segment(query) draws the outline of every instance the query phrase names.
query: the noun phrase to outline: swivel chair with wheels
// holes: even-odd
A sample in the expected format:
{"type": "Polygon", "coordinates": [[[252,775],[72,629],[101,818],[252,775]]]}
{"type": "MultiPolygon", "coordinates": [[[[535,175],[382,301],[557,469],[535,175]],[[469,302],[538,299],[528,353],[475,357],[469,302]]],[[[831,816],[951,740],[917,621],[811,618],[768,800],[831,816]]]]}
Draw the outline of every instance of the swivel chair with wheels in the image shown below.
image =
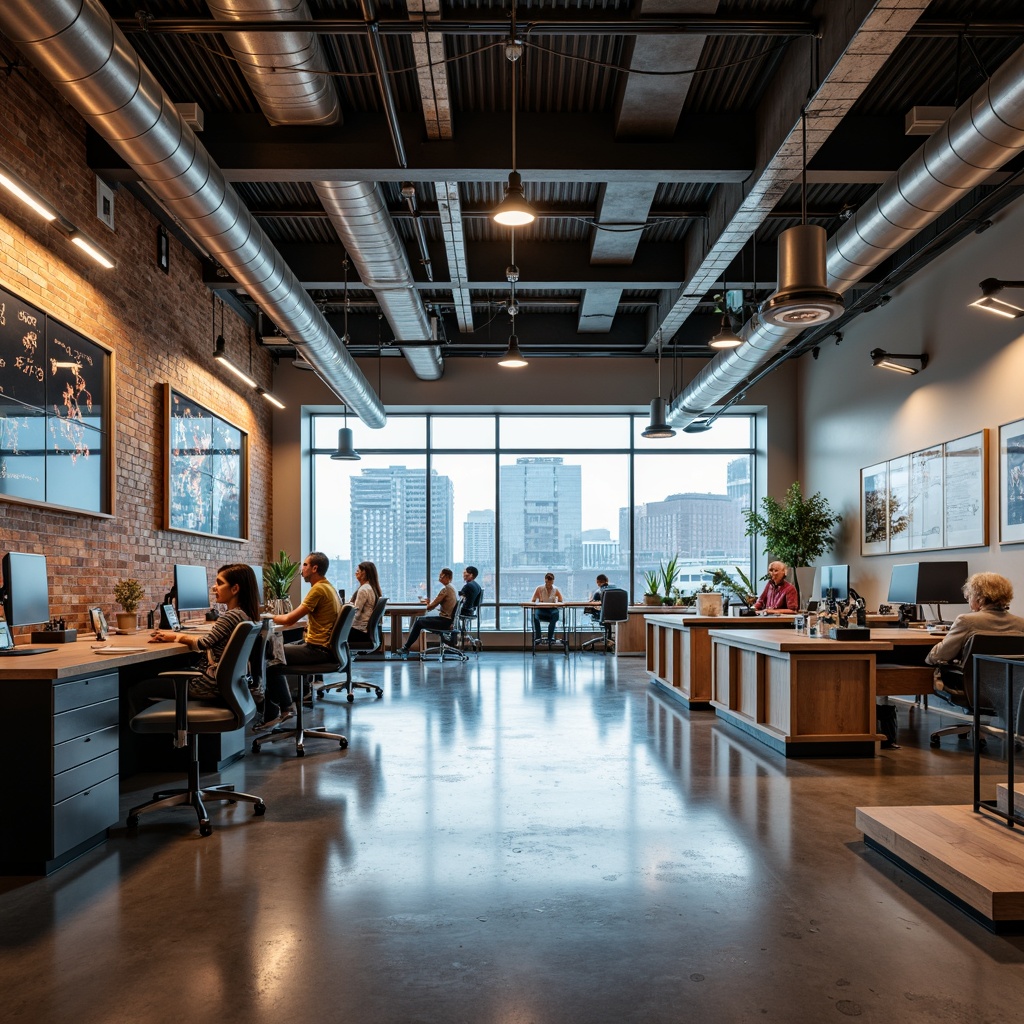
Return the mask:
{"type": "Polygon", "coordinates": [[[458,620],[460,635],[460,646],[463,651],[468,647],[477,654],[482,648],[482,641],[480,637],[480,610],[483,599],[482,589],[477,601],[472,607],[468,607],[464,604],[458,620]]]}
{"type": "Polygon", "coordinates": [[[350,658],[347,641],[356,609],[351,605],[343,605],[332,630],[329,647],[333,653],[331,660],[320,663],[309,663],[285,668],[285,675],[297,678],[296,717],[294,727],[278,727],[253,737],[251,748],[254,753],[259,753],[263,744],[294,738],[296,756],[303,757],[305,738],[320,738],[337,740],[341,749],[347,749],[348,739],[343,735],[316,728],[304,728],[304,705],[302,694],[307,682],[317,675],[325,675],[346,670],[350,658]]]}
{"type": "Polygon", "coordinates": [[[614,649],[614,641],[612,637],[612,624],[628,621],[628,592],[622,588],[606,587],[601,594],[601,602],[597,622],[602,629],[602,635],[585,642],[581,649],[585,650],[601,643],[603,647],[602,653],[606,653],[610,646],[614,649]]]}
{"type": "Polygon", "coordinates": [[[203,800],[245,801],[253,804],[255,816],[265,814],[266,806],[261,797],[235,791],[231,784],[201,788],[199,777],[198,738],[200,734],[234,731],[245,726],[255,716],[256,708],[249,689],[247,668],[260,628],[259,622],[243,622],[236,627],[229,638],[217,670],[217,680],[220,692],[220,703],[188,700],[188,681],[201,675],[198,671],[180,671],[160,673],[175,679],[176,700],[161,700],[142,710],[131,719],[130,726],[133,731],[145,734],[163,733],[174,736],[177,747],[189,746],[188,787],[155,793],[151,801],[132,808],[127,817],[128,828],[136,828],[142,815],[161,808],[187,804],[196,811],[201,836],[209,836],[213,829],[203,800]]]}
{"type": "MultiPolygon", "coordinates": [[[[981,654],[1006,655],[1024,655],[1024,635],[1009,633],[988,633],[980,632],[969,636],[964,645],[960,664],[940,666],[941,689],[935,688],[935,695],[967,714],[974,715],[973,691],[974,685],[973,656],[981,654]]],[[[939,747],[943,735],[967,736],[973,732],[973,723],[964,723],[935,730],[930,737],[931,747],[939,747]]],[[[998,714],[985,698],[984,690],[980,688],[983,703],[978,707],[981,716],[992,717],[998,714]]],[[[982,724],[981,733],[996,736],[1003,736],[1002,730],[982,724]]],[[[980,750],[985,748],[985,738],[983,734],[979,739],[980,750]]]]}
{"type": "Polygon", "coordinates": [[[344,667],[345,679],[338,682],[325,684],[316,688],[316,696],[322,700],[325,693],[335,690],[347,690],[347,699],[351,704],[354,700],[354,689],[359,688],[375,692],[377,699],[383,696],[382,686],[364,681],[353,680],[351,675],[352,663],[358,654],[370,654],[380,649],[383,643],[382,622],[388,599],[382,596],[378,598],[367,624],[366,632],[370,641],[357,641],[349,640],[348,647],[350,656],[344,667]]]}
{"type": "Polygon", "coordinates": [[[437,660],[442,662],[448,658],[464,661],[468,661],[468,656],[460,647],[460,622],[464,599],[459,597],[454,608],[450,626],[446,627],[424,627],[422,631],[439,637],[439,643],[432,647],[427,647],[421,657],[421,661],[431,660],[436,656],[437,660]]]}

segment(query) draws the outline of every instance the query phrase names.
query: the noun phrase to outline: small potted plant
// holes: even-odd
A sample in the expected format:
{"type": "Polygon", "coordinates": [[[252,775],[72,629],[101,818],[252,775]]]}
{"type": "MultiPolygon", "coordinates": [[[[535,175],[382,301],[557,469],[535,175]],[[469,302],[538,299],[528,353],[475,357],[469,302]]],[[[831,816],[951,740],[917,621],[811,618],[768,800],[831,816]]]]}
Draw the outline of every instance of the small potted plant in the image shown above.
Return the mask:
{"type": "Polygon", "coordinates": [[[292,610],[292,606],[289,591],[299,568],[299,563],[292,561],[284,550],[281,550],[277,560],[265,564],[263,570],[265,598],[272,608],[275,614],[284,614],[292,610]]]}
{"type": "Polygon", "coordinates": [[[129,577],[118,580],[114,588],[114,595],[116,603],[124,610],[116,614],[118,631],[122,633],[136,633],[138,626],[138,608],[145,595],[144,589],[137,579],[129,577]]]}
{"type": "Polygon", "coordinates": [[[754,603],[755,599],[754,587],[746,573],[738,566],[734,566],[736,578],[724,569],[719,568],[714,570],[712,574],[712,586],[717,589],[727,591],[740,601],[742,606],[748,607],[754,603]]]}
{"type": "Polygon", "coordinates": [[[644,571],[644,577],[646,589],[644,595],[644,603],[647,605],[661,605],[662,601],[660,593],[660,586],[662,577],[660,571],[654,570],[644,571]]]}
{"type": "Polygon", "coordinates": [[[667,605],[675,602],[670,596],[676,580],[679,575],[678,564],[678,554],[666,563],[660,563],[660,570],[663,592],[666,596],[662,603],[667,605]]]}

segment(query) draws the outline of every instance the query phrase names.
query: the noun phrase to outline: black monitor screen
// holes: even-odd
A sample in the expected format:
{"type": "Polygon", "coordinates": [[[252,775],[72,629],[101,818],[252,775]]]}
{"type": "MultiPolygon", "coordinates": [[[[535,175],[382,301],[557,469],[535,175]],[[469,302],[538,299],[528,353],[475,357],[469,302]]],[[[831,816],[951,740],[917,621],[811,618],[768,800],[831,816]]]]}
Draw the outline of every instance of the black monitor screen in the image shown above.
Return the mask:
{"type": "Polygon", "coordinates": [[[2,563],[3,581],[3,603],[5,618],[10,626],[38,625],[49,622],[48,582],[45,556],[10,552],[4,555],[2,563]]]}
{"type": "Polygon", "coordinates": [[[849,598],[849,565],[831,565],[821,566],[820,598],[825,599],[830,596],[836,600],[845,601],[849,598]]]}
{"type": "Polygon", "coordinates": [[[210,592],[207,576],[207,572],[205,566],[175,564],[174,569],[174,581],[176,600],[176,607],[179,612],[191,610],[207,610],[210,606],[210,592]]]}
{"type": "Polygon", "coordinates": [[[262,606],[264,602],[263,569],[261,565],[250,565],[253,571],[255,576],[257,587],[259,604],[262,606]]]}
{"type": "Polygon", "coordinates": [[[894,603],[905,604],[964,604],[963,587],[969,575],[967,561],[931,561],[925,562],[898,564],[893,566],[887,601],[894,603]]]}

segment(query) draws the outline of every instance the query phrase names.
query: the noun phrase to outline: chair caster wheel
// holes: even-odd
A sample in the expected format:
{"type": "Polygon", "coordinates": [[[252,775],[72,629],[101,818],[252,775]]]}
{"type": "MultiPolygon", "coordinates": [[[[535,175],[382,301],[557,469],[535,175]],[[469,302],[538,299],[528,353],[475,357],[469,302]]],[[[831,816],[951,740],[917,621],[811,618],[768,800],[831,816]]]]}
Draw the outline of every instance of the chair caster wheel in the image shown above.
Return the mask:
{"type": "Polygon", "coordinates": [[[138,827],[139,821],[139,815],[135,814],[128,817],[126,822],[127,828],[134,829],[138,827]]]}
{"type": "Polygon", "coordinates": [[[978,744],[978,749],[983,752],[987,750],[987,746],[988,746],[987,742],[984,738],[980,738],[978,744]]]}
{"type": "Polygon", "coordinates": [[[210,836],[213,831],[212,826],[208,820],[200,822],[199,831],[201,836],[206,837],[210,836]]]}
{"type": "Polygon", "coordinates": [[[254,753],[259,753],[261,749],[261,744],[257,740],[253,740],[251,746],[251,751],[254,753]]]}
{"type": "Polygon", "coordinates": [[[930,746],[933,748],[940,748],[940,739],[937,737],[930,737],[930,746]]]}
{"type": "Polygon", "coordinates": [[[316,691],[316,698],[322,700],[324,699],[324,688],[322,687],[316,691]]]}
{"type": "Polygon", "coordinates": [[[265,815],[266,811],[266,804],[261,801],[254,805],[254,816],[261,816],[265,815]]]}
{"type": "Polygon", "coordinates": [[[339,742],[339,747],[343,750],[348,748],[348,741],[346,737],[342,737],[339,742]]]}
{"type": "Polygon", "coordinates": [[[354,694],[350,692],[350,693],[347,694],[347,698],[346,698],[349,703],[353,703],[354,701],[354,694]]]}
{"type": "Polygon", "coordinates": [[[376,696],[379,700],[383,695],[383,690],[380,686],[375,689],[376,696]]]}
{"type": "Polygon", "coordinates": [[[296,748],[296,757],[304,757],[304,747],[300,746],[296,748]]]}

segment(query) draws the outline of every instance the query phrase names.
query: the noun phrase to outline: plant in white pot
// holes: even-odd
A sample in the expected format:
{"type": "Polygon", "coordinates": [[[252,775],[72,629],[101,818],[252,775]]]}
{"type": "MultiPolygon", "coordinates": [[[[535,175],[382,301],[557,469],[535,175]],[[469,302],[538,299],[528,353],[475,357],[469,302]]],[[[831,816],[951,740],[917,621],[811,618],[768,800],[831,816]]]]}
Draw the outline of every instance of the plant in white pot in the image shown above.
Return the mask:
{"type": "MultiPolygon", "coordinates": [[[[747,536],[757,535],[765,542],[764,552],[785,563],[794,570],[794,578],[798,568],[810,566],[834,546],[833,532],[842,520],[841,514],[834,513],[827,500],[818,492],[807,498],[803,496],[800,483],[794,480],[781,503],[768,495],[761,500],[762,512],[752,509],[745,510],[747,536]]],[[[798,595],[800,590],[799,582],[795,579],[798,595]]]]}
{"type": "Polygon", "coordinates": [[[281,550],[277,560],[265,564],[263,571],[265,596],[266,600],[272,607],[275,614],[285,614],[292,610],[292,606],[289,591],[299,569],[299,563],[292,561],[285,551],[281,550]]]}
{"type": "Polygon", "coordinates": [[[118,580],[114,588],[114,596],[117,603],[124,611],[116,613],[116,618],[118,631],[122,633],[136,633],[138,626],[138,608],[145,595],[144,589],[137,579],[129,577],[118,580]]]}

